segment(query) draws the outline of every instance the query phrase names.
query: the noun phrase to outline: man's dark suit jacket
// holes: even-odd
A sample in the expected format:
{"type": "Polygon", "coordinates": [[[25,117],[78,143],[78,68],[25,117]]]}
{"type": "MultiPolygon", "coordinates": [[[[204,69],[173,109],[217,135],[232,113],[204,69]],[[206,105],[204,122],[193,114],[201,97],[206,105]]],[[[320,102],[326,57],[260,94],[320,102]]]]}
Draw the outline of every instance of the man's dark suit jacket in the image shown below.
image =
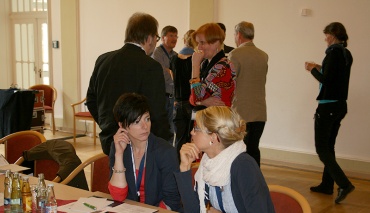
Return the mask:
{"type": "Polygon", "coordinates": [[[230,46],[228,46],[224,44],[224,52],[227,53],[231,52],[234,48],[230,46]]]}
{"type": "Polygon", "coordinates": [[[146,55],[145,51],[140,47],[130,43],[126,43],[121,49],[103,54],[97,58],[93,73],[91,77],[87,93],[87,99],[86,103],[89,110],[102,131],[99,135],[103,152],[109,156],[110,145],[113,141],[113,136],[117,131],[119,127],[113,116],[113,108],[118,98],[123,94],[129,92],[133,92],[145,95],[148,99],[152,124],[151,130],[154,134],[167,140],[170,138],[169,125],[165,108],[165,86],[163,72],[161,65],[157,61],[146,55]]]}

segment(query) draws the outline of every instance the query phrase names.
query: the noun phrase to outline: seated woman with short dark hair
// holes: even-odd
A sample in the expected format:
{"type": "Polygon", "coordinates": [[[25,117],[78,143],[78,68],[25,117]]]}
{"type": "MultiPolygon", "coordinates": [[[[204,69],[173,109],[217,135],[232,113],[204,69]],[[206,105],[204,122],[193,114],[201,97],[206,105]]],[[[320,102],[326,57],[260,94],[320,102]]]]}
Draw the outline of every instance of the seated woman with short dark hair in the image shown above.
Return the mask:
{"type": "Polygon", "coordinates": [[[179,171],[178,164],[178,160],[175,149],[165,140],[150,133],[151,123],[148,104],[145,96],[133,93],[126,93],[117,100],[113,110],[114,116],[119,126],[118,130],[114,137],[109,157],[112,170],[112,175],[108,187],[111,194],[114,200],[122,201],[128,199],[171,210],[178,211],[181,207],[181,203],[174,175],[174,172],[179,171]]]}

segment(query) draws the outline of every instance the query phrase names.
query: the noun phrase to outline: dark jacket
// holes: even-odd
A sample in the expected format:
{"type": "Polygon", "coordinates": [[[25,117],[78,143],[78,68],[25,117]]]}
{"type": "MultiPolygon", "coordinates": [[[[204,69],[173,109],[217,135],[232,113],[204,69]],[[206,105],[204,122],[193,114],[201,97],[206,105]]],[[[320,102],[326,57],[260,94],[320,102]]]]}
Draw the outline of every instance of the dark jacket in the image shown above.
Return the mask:
{"type": "Polygon", "coordinates": [[[146,55],[145,51],[134,44],[126,43],[121,49],[111,52],[106,53],[98,57],[91,77],[87,94],[87,99],[86,103],[89,110],[102,131],[99,135],[103,151],[105,154],[109,155],[110,146],[113,141],[113,136],[119,128],[117,123],[114,118],[113,113],[113,108],[117,100],[123,93],[132,92],[138,93],[147,97],[149,105],[152,124],[151,132],[167,140],[171,137],[169,129],[169,125],[165,108],[165,86],[163,73],[161,65],[157,61],[146,55]]]}
{"type": "Polygon", "coordinates": [[[171,66],[170,68],[173,72],[174,83],[175,91],[175,100],[178,101],[188,101],[191,93],[189,81],[191,79],[192,71],[192,56],[186,57],[188,58],[184,59],[179,58],[176,54],[171,60],[171,66]]]}
{"type": "MultiPolygon", "coordinates": [[[[269,190],[263,176],[254,159],[244,152],[235,158],[231,166],[230,172],[231,176],[231,189],[234,202],[239,213],[255,212],[262,213],[274,213],[274,207],[271,199],[269,190]]],[[[178,185],[184,207],[184,212],[189,212],[196,213],[200,211],[198,193],[192,189],[192,181],[191,170],[188,171],[175,173],[176,180],[178,185]]]]}
{"type": "MultiPolygon", "coordinates": [[[[54,139],[56,140],[49,140],[23,152],[23,156],[26,161],[43,160],[52,160],[56,161],[59,165],[59,169],[56,175],[60,177],[62,181],[77,167],[82,163],[80,159],[77,155],[75,150],[72,144],[63,140],[54,139]]],[[[89,189],[85,175],[84,170],[80,171],[76,177],[71,180],[67,185],[87,190],[89,189]]]]}
{"type": "MultiPolygon", "coordinates": [[[[165,204],[169,206],[174,211],[181,211],[181,204],[180,197],[174,175],[174,172],[179,172],[179,164],[176,151],[168,142],[158,137],[151,133],[148,139],[145,173],[145,203],[150,205],[157,206],[163,200],[165,204]]],[[[124,157],[123,159],[126,170],[126,178],[128,186],[128,192],[127,199],[134,200],[138,200],[135,183],[132,159],[131,149],[128,145],[124,152],[124,157]]],[[[114,167],[115,157],[115,146],[112,142],[111,148],[111,152],[109,156],[110,160],[110,167],[114,167]]]]}
{"type": "Polygon", "coordinates": [[[349,85],[350,71],[353,60],[351,53],[348,49],[344,48],[342,44],[333,44],[327,48],[326,52],[326,56],[322,63],[322,73],[315,68],[311,70],[311,73],[322,85],[319,95],[318,94],[317,100],[347,100],[348,96],[348,89],[349,85]]]}

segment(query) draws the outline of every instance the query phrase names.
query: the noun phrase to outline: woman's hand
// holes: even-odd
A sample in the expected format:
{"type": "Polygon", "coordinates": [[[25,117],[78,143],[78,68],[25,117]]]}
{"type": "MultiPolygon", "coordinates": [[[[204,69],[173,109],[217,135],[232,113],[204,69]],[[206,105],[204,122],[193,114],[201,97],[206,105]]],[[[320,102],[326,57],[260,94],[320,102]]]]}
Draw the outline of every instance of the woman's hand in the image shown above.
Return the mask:
{"type": "Polygon", "coordinates": [[[200,66],[200,65],[204,58],[204,52],[201,50],[194,52],[192,56],[192,65],[195,66],[200,66]]]}
{"type": "Polygon", "coordinates": [[[218,213],[222,212],[218,210],[213,207],[209,207],[211,208],[208,210],[207,209],[207,213],[218,213]]]}
{"type": "Polygon", "coordinates": [[[321,69],[321,66],[313,62],[305,62],[305,69],[310,72],[311,72],[312,69],[315,68],[319,70],[321,69]]]}
{"type": "Polygon", "coordinates": [[[180,154],[181,163],[180,164],[180,171],[182,172],[190,170],[192,162],[199,158],[200,154],[200,151],[197,146],[193,143],[186,143],[181,147],[180,154]]]}
{"type": "Polygon", "coordinates": [[[131,143],[129,136],[128,138],[128,134],[127,130],[121,127],[120,127],[116,133],[113,138],[114,138],[114,142],[116,151],[116,154],[123,154],[124,150],[126,149],[127,145],[131,143]]]}
{"type": "Polygon", "coordinates": [[[216,97],[210,96],[212,97],[210,97],[206,99],[201,101],[201,105],[203,105],[207,107],[212,106],[225,106],[225,103],[223,101],[216,97]]]}

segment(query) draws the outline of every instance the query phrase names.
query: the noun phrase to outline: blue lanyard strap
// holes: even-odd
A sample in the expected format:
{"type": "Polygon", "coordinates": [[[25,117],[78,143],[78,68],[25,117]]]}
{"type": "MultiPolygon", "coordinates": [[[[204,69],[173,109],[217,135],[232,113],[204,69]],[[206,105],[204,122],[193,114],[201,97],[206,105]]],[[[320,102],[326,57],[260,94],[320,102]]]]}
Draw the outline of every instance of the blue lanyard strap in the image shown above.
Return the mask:
{"type": "MultiPolygon", "coordinates": [[[[221,194],[222,192],[221,187],[216,186],[215,188],[216,192],[217,198],[219,205],[220,208],[223,213],[227,213],[226,212],[224,209],[222,199],[222,194],[221,194]]],[[[210,203],[209,194],[209,188],[208,184],[205,184],[205,197],[204,201],[206,206],[210,203]]],[[[196,186],[197,188],[197,185],[196,186]]]]}
{"type": "Polygon", "coordinates": [[[215,188],[218,201],[219,205],[220,208],[223,213],[225,213],[225,211],[223,205],[222,198],[222,194],[221,194],[222,192],[221,187],[216,186],[215,188]]]}
{"type": "Polygon", "coordinates": [[[169,54],[166,50],[163,45],[160,45],[160,46],[165,53],[168,58],[169,59],[170,59],[170,55],[169,54]]]}
{"type": "Polygon", "coordinates": [[[141,160],[141,163],[140,164],[138,176],[136,182],[136,187],[138,193],[139,191],[141,182],[143,174],[144,167],[144,163],[146,155],[146,152],[141,160]]]}

